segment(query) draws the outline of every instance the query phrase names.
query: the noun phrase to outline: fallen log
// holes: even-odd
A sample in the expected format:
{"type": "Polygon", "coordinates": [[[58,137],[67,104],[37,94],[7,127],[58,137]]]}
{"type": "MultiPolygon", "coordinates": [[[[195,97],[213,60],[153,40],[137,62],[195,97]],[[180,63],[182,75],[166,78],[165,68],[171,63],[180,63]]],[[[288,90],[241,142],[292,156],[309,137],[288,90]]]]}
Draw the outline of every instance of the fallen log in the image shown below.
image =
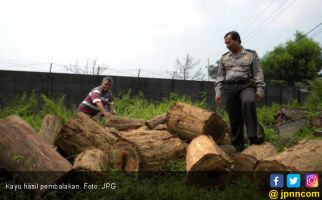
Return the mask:
{"type": "MultiPolygon", "coordinates": [[[[27,183],[52,184],[56,182],[60,179],[72,169],[71,164],[52,148],[52,146],[48,144],[21,118],[14,115],[12,115],[4,119],[0,120],[0,134],[1,138],[0,143],[0,166],[4,167],[6,171],[10,173],[18,182],[27,183]]],[[[41,193],[45,191],[37,191],[41,193]]]]}
{"type": "Polygon", "coordinates": [[[230,145],[231,143],[231,139],[229,133],[225,133],[224,138],[217,144],[220,145],[230,145]]]}
{"type": "Polygon", "coordinates": [[[167,125],[165,124],[162,124],[158,125],[158,126],[153,129],[155,130],[163,130],[167,131],[167,125]]]}
{"type": "Polygon", "coordinates": [[[313,118],[311,123],[313,123],[311,124],[317,128],[321,128],[322,126],[322,116],[317,116],[319,117],[315,117],[313,118]]]}
{"type": "Polygon", "coordinates": [[[124,140],[121,140],[117,142],[111,147],[111,164],[115,170],[120,171],[134,172],[138,172],[140,167],[141,159],[135,146],[129,142],[124,140]]]}
{"type": "Polygon", "coordinates": [[[255,168],[256,171],[322,171],[322,140],[315,139],[313,140],[302,140],[295,145],[291,147],[280,153],[260,161],[255,168]]]}
{"type": "Polygon", "coordinates": [[[60,117],[56,115],[52,114],[47,114],[49,115],[46,115],[43,121],[40,129],[38,133],[48,144],[53,145],[54,145],[54,142],[57,136],[63,127],[63,123],[60,117]]]}
{"type": "Polygon", "coordinates": [[[74,157],[85,150],[91,147],[95,147],[107,152],[109,152],[111,145],[118,141],[119,139],[112,131],[112,129],[105,129],[101,126],[95,121],[85,114],[80,112],[78,112],[66,123],[61,131],[56,138],[55,144],[61,152],[62,152],[68,157],[74,157]]]}
{"type": "Polygon", "coordinates": [[[224,151],[226,155],[230,156],[230,157],[236,154],[237,153],[235,147],[233,145],[229,144],[224,144],[226,145],[219,145],[220,148],[224,151]]]}
{"type": "Polygon", "coordinates": [[[108,169],[109,163],[109,152],[104,152],[103,150],[95,148],[89,148],[91,149],[87,149],[81,153],[76,157],[74,162],[73,167],[74,170],[83,171],[91,171],[96,172],[105,171],[108,169]]]}
{"type": "MultiPolygon", "coordinates": [[[[182,141],[176,136],[171,134],[166,131],[162,131],[152,130],[148,131],[140,130],[134,130],[126,132],[120,132],[119,135],[121,138],[133,144],[138,154],[138,161],[133,163],[139,163],[139,171],[149,171],[162,170],[167,167],[168,163],[179,158],[183,157],[185,154],[185,147],[182,141]]],[[[117,165],[123,165],[122,162],[117,165]]]]}
{"type": "Polygon", "coordinates": [[[293,141],[297,132],[304,129],[309,122],[307,119],[294,119],[278,125],[277,127],[279,135],[279,140],[277,141],[279,145],[287,144],[291,141],[293,141]]]}
{"type": "Polygon", "coordinates": [[[313,134],[314,136],[321,137],[322,135],[322,130],[315,130],[313,134]]]}
{"type": "Polygon", "coordinates": [[[284,151],[263,160],[259,161],[255,168],[254,176],[254,180],[258,188],[264,191],[267,191],[271,189],[265,180],[269,180],[269,176],[273,173],[289,173],[309,171],[310,172],[318,172],[322,170],[322,140],[302,140],[292,147],[288,148],[284,151]]]}
{"type": "Polygon", "coordinates": [[[203,184],[212,184],[210,183],[220,184],[218,177],[221,177],[221,173],[225,173],[226,169],[230,167],[230,159],[224,152],[224,151],[219,148],[211,136],[201,135],[192,140],[187,149],[186,160],[186,164],[187,178],[190,183],[203,184]]]}
{"type": "Polygon", "coordinates": [[[159,115],[151,119],[146,121],[146,124],[151,130],[156,128],[158,125],[163,124],[166,122],[167,118],[167,114],[165,113],[160,115],[159,115]]]}
{"type": "Polygon", "coordinates": [[[140,127],[134,130],[152,130],[147,126],[144,126],[140,127]]]}
{"type": "Polygon", "coordinates": [[[281,112],[285,114],[286,115],[288,119],[293,119],[306,118],[308,114],[308,110],[304,109],[293,109],[281,108],[281,112]]]}
{"type": "Polygon", "coordinates": [[[109,115],[109,117],[106,117],[105,120],[106,120],[105,125],[108,127],[112,127],[120,131],[124,131],[132,129],[136,129],[141,127],[145,125],[145,120],[139,119],[130,118],[117,116],[113,115],[109,115]]]}
{"type": "Polygon", "coordinates": [[[259,145],[252,145],[247,148],[239,154],[234,154],[236,155],[232,156],[233,162],[233,169],[236,171],[252,171],[254,170],[256,165],[259,161],[277,154],[277,152],[273,145],[267,142],[264,143],[259,145]]]}
{"type": "Polygon", "coordinates": [[[216,142],[220,141],[224,138],[226,131],[226,123],[222,120],[220,116],[215,113],[206,110],[198,107],[183,103],[177,103],[172,106],[167,114],[168,121],[167,122],[168,131],[173,134],[176,134],[184,140],[190,141],[196,137],[204,134],[212,136],[216,142]]]}

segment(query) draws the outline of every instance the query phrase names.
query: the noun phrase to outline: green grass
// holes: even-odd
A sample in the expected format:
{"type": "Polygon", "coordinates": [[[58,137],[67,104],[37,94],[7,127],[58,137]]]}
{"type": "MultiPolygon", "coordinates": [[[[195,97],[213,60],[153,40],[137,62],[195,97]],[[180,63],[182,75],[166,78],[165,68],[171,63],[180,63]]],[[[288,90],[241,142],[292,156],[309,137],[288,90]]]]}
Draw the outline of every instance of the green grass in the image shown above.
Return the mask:
{"type": "Polygon", "coordinates": [[[51,99],[46,96],[42,94],[42,95],[38,98],[33,91],[30,95],[24,94],[21,96],[14,98],[10,103],[0,110],[0,119],[6,117],[10,115],[17,115],[21,117],[33,127],[37,131],[41,128],[42,121],[46,114],[56,114],[62,119],[64,123],[74,114],[74,110],[70,110],[66,108],[65,103],[65,97],[63,96],[55,100],[51,99]]]}
{"type": "Polygon", "coordinates": [[[204,99],[198,102],[193,102],[190,98],[183,96],[179,96],[173,93],[170,94],[169,97],[165,98],[160,102],[156,101],[156,102],[149,101],[145,99],[143,94],[141,93],[137,95],[132,95],[130,91],[114,99],[114,103],[116,110],[117,115],[125,116],[135,118],[146,119],[144,120],[150,119],[157,115],[165,113],[169,110],[170,106],[177,102],[182,102],[192,104],[201,107],[206,108],[206,104],[204,99]]]}

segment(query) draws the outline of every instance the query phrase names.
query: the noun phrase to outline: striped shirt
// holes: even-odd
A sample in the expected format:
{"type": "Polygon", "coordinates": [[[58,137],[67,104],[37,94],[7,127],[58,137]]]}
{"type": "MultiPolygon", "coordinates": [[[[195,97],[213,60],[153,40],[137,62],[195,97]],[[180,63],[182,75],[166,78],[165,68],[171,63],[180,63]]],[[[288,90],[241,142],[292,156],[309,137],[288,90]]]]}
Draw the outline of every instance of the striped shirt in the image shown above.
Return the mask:
{"type": "Polygon", "coordinates": [[[101,102],[103,105],[106,111],[109,111],[109,104],[113,104],[113,96],[111,90],[104,92],[100,86],[97,87],[91,90],[84,100],[81,102],[78,108],[78,111],[84,112],[92,117],[99,113],[100,112],[96,104],[97,102],[101,102]]]}

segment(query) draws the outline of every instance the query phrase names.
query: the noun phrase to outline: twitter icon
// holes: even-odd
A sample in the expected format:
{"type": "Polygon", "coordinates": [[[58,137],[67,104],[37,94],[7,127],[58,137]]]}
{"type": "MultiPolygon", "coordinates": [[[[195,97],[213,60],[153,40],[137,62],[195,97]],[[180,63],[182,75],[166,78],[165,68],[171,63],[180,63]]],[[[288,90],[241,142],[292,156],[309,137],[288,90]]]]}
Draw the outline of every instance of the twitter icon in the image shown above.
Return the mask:
{"type": "Polygon", "coordinates": [[[290,188],[300,188],[301,182],[300,178],[301,180],[300,174],[287,174],[287,187],[290,188]]]}

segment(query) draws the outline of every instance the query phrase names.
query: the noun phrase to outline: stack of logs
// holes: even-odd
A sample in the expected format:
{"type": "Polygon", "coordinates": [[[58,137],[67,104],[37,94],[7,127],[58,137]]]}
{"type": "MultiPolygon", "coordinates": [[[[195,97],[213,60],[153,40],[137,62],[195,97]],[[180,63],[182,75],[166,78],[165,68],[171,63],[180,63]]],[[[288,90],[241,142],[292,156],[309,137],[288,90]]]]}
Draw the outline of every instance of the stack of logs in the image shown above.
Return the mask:
{"type": "MultiPolygon", "coordinates": [[[[50,176],[46,177],[46,183],[54,183],[71,171],[107,171],[110,167],[119,171],[128,171],[135,172],[164,170],[170,162],[186,157],[186,165],[187,177],[190,182],[213,181],[219,178],[218,174],[233,170],[238,171],[297,171],[301,170],[318,171],[322,170],[322,140],[303,141],[281,153],[277,152],[271,144],[253,145],[238,154],[231,144],[226,125],[220,116],[213,112],[194,106],[182,103],[175,103],[168,112],[149,120],[135,119],[111,115],[107,117],[105,125],[101,125],[83,113],[76,113],[67,123],[63,124],[61,119],[54,115],[46,115],[40,130],[37,134],[24,120],[16,116],[10,116],[0,121],[0,132],[1,136],[0,145],[0,166],[9,172],[24,171],[53,171],[50,176]],[[198,173],[216,172],[216,176],[204,176],[198,173]]],[[[35,182],[35,176],[26,177],[21,177],[20,182],[35,182]]]]}

